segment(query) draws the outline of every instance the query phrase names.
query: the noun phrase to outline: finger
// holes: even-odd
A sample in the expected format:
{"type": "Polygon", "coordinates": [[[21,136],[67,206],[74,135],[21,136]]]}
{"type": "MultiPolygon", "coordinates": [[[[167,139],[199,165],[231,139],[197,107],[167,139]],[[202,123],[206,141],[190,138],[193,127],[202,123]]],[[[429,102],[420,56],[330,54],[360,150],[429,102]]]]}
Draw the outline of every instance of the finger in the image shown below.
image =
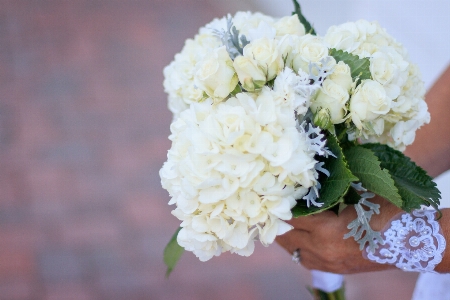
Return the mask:
{"type": "Polygon", "coordinates": [[[321,271],[339,274],[345,274],[360,273],[361,271],[368,272],[378,271],[396,268],[395,266],[375,263],[369,261],[363,264],[357,263],[353,263],[353,260],[349,261],[341,261],[339,260],[327,261],[319,257],[315,253],[305,250],[300,252],[300,262],[306,269],[311,270],[319,270],[321,271]]]}
{"type": "Polygon", "coordinates": [[[296,229],[298,229],[311,232],[312,231],[323,222],[330,222],[334,221],[337,217],[336,214],[330,211],[325,211],[320,213],[312,215],[307,216],[303,216],[296,218],[292,218],[291,220],[287,221],[286,222],[291,225],[296,229]]]}
{"type": "Polygon", "coordinates": [[[300,250],[300,262],[302,266],[309,270],[315,270],[326,271],[330,272],[330,268],[325,265],[320,259],[318,259],[316,255],[315,255],[311,252],[305,249],[306,250],[300,250]]]}
{"type": "Polygon", "coordinates": [[[313,251],[304,250],[300,252],[300,262],[306,269],[311,270],[317,270],[321,271],[334,273],[339,274],[348,273],[352,273],[354,270],[345,265],[344,261],[336,260],[326,260],[319,256],[313,251]]]}
{"type": "Polygon", "coordinates": [[[309,245],[311,241],[311,238],[309,232],[302,230],[292,230],[280,236],[276,236],[276,242],[282,246],[289,254],[292,254],[295,250],[300,249],[304,249],[309,248],[309,245]]]}

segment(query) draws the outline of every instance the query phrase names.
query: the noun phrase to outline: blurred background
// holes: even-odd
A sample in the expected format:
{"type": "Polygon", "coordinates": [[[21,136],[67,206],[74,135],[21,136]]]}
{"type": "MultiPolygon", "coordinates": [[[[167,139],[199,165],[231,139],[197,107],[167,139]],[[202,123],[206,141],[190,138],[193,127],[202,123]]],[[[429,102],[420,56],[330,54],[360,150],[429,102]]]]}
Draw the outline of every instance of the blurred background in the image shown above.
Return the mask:
{"type": "MultiPolygon", "coordinates": [[[[163,249],[180,222],[170,214],[168,193],[161,188],[158,172],[170,147],[168,138],[171,119],[162,85],[162,70],[181,49],[186,39],[194,36],[199,27],[217,17],[240,10],[259,10],[279,16],[290,13],[291,1],[283,0],[275,5],[272,1],[164,0],[32,0],[0,0],[0,299],[72,299],[76,300],[107,299],[264,299],[311,299],[305,287],[310,283],[309,272],[290,261],[290,256],[277,245],[265,248],[258,244],[254,254],[249,258],[226,254],[203,264],[190,253],[185,253],[169,280],[164,278],[165,270],[162,259],[163,249]]],[[[417,274],[391,271],[347,276],[348,299],[410,299],[417,274]]],[[[347,14],[338,19],[333,8],[327,12],[331,19],[314,19],[325,28],[332,24],[347,21],[347,14]]],[[[326,8],[314,9],[313,0],[305,1],[305,13],[318,13],[326,8]]]]}

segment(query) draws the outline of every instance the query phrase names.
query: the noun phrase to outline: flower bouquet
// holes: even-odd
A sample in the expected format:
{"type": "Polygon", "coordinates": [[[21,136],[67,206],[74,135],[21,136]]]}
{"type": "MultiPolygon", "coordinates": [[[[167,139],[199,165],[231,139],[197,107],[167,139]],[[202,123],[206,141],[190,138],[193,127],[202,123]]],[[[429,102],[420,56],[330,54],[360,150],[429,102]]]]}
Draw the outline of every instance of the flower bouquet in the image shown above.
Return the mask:
{"type": "MultiPolygon", "coordinates": [[[[324,36],[319,36],[301,13],[300,5],[294,0],[295,10],[292,15],[277,19],[258,13],[242,12],[213,21],[200,29],[194,39],[187,39],[183,49],[164,70],[164,86],[169,98],[169,108],[174,114],[169,139],[173,142],[167,160],[160,171],[162,185],[171,195],[170,203],[177,206],[172,212],[182,223],[163,254],[169,274],[183,251],[191,251],[203,262],[226,251],[245,256],[252,255],[257,240],[266,246],[274,242],[275,237],[293,229],[285,220],[333,209],[337,214],[346,205],[354,205],[358,216],[349,226],[350,231],[344,238],[353,237],[360,247],[374,251],[382,241],[380,233],[371,229],[369,222],[372,215],[379,212],[378,206],[367,200],[376,193],[406,211],[430,205],[437,208],[440,194],[431,178],[400,151],[414,141],[416,130],[431,119],[424,98],[425,91],[417,66],[409,61],[405,49],[377,23],[363,20],[330,27],[324,36]]],[[[315,291],[321,298],[328,293],[315,291]]]]}

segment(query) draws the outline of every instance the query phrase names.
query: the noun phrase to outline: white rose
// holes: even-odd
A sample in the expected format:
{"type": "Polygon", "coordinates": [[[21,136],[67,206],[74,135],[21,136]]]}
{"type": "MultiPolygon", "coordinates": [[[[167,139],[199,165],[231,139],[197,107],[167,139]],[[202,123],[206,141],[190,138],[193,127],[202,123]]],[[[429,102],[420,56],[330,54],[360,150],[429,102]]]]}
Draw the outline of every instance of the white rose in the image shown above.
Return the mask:
{"type": "Polygon", "coordinates": [[[350,67],[342,61],[338,62],[334,67],[333,73],[326,78],[333,80],[332,81],[335,83],[339,85],[348,91],[353,87],[353,81],[352,79],[350,67]]]}
{"type": "Polygon", "coordinates": [[[251,92],[261,88],[265,85],[266,81],[266,77],[264,73],[258,66],[255,60],[248,57],[243,56],[239,56],[235,58],[233,64],[234,68],[242,85],[244,89],[251,92]]]}
{"type": "Polygon", "coordinates": [[[249,44],[244,47],[243,54],[246,57],[254,59],[257,63],[259,67],[264,72],[267,81],[269,81],[276,77],[277,74],[283,69],[284,65],[283,60],[281,54],[278,49],[277,45],[277,41],[264,38],[253,40],[250,44],[249,44]]]}
{"type": "Polygon", "coordinates": [[[292,64],[293,68],[297,73],[300,68],[304,71],[309,73],[309,62],[318,62],[327,56],[328,56],[328,48],[320,37],[311,35],[308,34],[301,38],[300,39],[293,51],[293,58],[292,64]]]}
{"type": "Polygon", "coordinates": [[[341,86],[330,79],[326,79],[323,83],[322,87],[319,91],[315,99],[312,101],[311,106],[312,111],[315,113],[321,108],[325,108],[329,111],[332,123],[334,124],[343,123],[346,110],[346,104],[349,98],[349,95],[346,89],[341,86]]]}
{"type": "Polygon", "coordinates": [[[207,95],[219,101],[225,99],[235,88],[238,82],[238,78],[234,70],[232,61],[227,51],[225,46],[217,48],[198,64],[194,79],[196,86],[206,92],[207,95]]]}
{"type": "Polygon", "coordinates": [[[373,79],[384,85],[388,83],[393,80],[393,79],[396,74],[397,70],[396,66],[392,64],[389,57],[385,53],[379,52],[375,52],[370,60],[370,68],[371,74],[373,79]]]}
{"type": "Polygon", "coordinates": [[[313,121],[314,125],[319,127],[323,129],[328,129],[332,123],[331,121],[331,117],[329,109],[325,108],[317,108],[315,109],[314,110],[314,116],[313,121]]]}
{"type": "Polygon", "coordinates": [[[203,98],[203,90],[200,89],[196,87],[192,84],[185,89],[185,91],[183,99],[186,103],[190,104],[194,102],[201,102],[201,101],[203,98]]]}
{"type": "MultiPolygon", "coordinates": [[[[300,43],[300,37],[296,35],[285,35],[279,40],[278,45],[278,49],[281,55],[285,62],[285,69],[288,68],[293,70],[293,60],[297,55],[298,50],[295,50],[300,43]]],[[[278,74],[277,76],[277,77],[281,74],[278,74]]]]}
{"type": "Polygon", "coordinates": [[[350,101],[350,112],[352,120],[358,129],[362,129],[362,122],[374,120],[381,115],[385,115],[389,112],[391,105],[391,99],[386,94],[385,90],[381,84],[372,80],[364,80],[357,88],[350,101]]]}
{"type": "Polygon", "coordinates": [[[305,29],[304,25],[300,23],[298,16],[295,14],[291,16],[287,16],[282,18],[275,23],[274,26],[276,30],[276,35],[280,37],[281,36],[288,35],[296,35],[301,36],[305,35],[305,29]]]}
{"type": "Polygon", "coordinates": [[[381,83],[386,90],[388,96],[392,99],[396,99],[400,95],[401,91],[407,80],[409,63],[405,61],[403,57],[392,47],[385,47],[382,52],[377,52],[372,55],[370,69],[373,79],[381,83]]]}

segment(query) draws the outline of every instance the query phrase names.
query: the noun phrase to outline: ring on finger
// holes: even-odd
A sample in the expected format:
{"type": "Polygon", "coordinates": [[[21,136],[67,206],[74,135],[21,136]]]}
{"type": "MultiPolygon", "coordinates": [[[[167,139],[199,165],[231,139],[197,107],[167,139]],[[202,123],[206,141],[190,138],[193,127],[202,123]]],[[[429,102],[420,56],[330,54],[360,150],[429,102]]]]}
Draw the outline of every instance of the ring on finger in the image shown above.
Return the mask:
{"type": "Polygon", "coordinates": [[[292,255],[292,261],[298,264],[299,264],[301,260],[300,255],[300,250],[299,248],[295,250],[292,255]]]}

